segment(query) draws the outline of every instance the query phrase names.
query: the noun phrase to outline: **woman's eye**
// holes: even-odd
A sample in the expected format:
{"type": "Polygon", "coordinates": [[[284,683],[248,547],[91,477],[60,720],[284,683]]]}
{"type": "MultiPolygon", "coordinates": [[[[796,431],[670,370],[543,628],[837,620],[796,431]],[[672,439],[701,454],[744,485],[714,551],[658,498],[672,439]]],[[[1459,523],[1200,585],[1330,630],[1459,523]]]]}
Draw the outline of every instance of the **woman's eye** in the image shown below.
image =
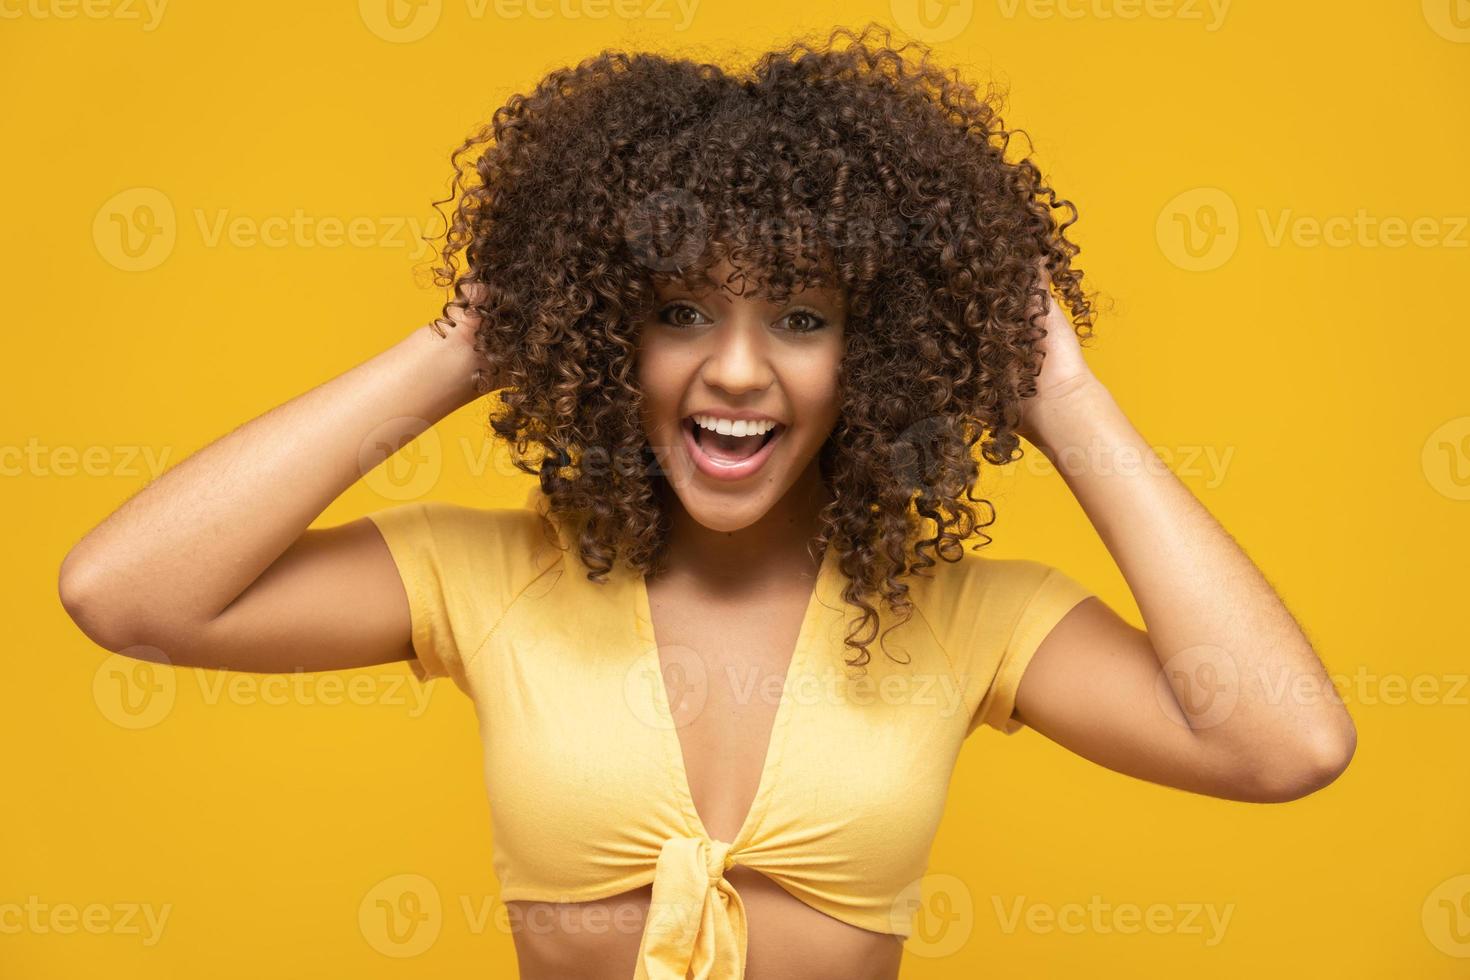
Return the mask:
{"type": "Polygon", "coordinates": [[[665,307],[660,312],[660,317],[663,321],[675,326],[690,326],[697,325],[699,319],[689,319],[689,317],[698,318],[702,316],[697,309],[686,304],[676,303],[665,307]]]}
{"type": "MultiPolygon", "coordinates": [[[[661,321],[677,327],[691,327],[709,322],[698,309],[685,303],[676,302],[668,305],[659,311],[659,317],[661,321]]],[[[795,310],[782,319],[788,323],[789,329],[796,333],[809,333],[820,329],[827,324],[825,318],[814,312],[807,310],[795,310]]]]}
{"type": "Polygon", "coordinates": [[[824,318],[810,311],[802,310],[797,310],[788,315],[787,319],[792,322],[793,329],[799,333],[805,333],[812,332],[824,326],[826,322],[824,318]]]}

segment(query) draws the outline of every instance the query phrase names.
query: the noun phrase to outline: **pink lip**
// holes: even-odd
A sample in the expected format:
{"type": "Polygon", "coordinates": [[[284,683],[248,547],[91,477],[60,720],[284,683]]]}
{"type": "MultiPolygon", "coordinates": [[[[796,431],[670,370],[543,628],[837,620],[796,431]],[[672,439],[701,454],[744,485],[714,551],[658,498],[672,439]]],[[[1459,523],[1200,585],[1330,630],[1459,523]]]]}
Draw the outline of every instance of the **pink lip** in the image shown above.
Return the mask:
{"type": "Polygon", "coordinates": [[[735,464],[729,465],[718,463],[704,453],[694,440],[692,420],[686,419],[680,423],[686,450],[700,472],[714,479],[725,481],[736,481],[749,477],[762,467],[786,432],[786,426],[781,426],[764,446],[750,457],[735,464]]]}

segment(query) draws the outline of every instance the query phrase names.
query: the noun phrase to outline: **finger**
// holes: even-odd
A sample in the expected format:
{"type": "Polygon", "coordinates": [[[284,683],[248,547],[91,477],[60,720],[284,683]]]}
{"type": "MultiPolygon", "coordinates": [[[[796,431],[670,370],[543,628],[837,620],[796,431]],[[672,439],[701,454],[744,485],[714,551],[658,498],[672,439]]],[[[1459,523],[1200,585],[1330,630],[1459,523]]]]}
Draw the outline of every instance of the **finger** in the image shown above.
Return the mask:
{"type": "Polygon", "coordinates": [[[1044,255],[1037,259],[1036,267],[1040,275],[1042,287],[1049,289],[1052,283],[1051,274],[1047,266],[1048,257],[1044,255]]]}
{"type": "Polygon", "coordinates": [[[464,304],[472,304],[476,305],[484,302],[489,293],[489,287],[483,282],[463,281],[458,284],[457,291],[457,299],[464,304]]]}

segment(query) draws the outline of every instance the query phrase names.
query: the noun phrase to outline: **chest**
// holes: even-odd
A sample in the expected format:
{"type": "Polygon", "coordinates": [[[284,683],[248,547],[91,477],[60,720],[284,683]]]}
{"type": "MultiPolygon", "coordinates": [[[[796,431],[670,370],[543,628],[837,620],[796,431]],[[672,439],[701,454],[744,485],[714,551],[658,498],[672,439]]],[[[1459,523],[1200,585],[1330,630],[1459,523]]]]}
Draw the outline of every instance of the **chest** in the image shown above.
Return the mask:
{"type": "Polygon", "coordinates": [[[734,841],[755,801],[770,753],[773,732],[787,694],[786,689],[798,648],[804,643],[813,585],[798,580],[789,588],[773,590],[759,597],[734,600],[710,595],[685,584],[653,582],[646,586],[651,623],[671,726],[677,740],[692,802],[710,835],[718,840],[734,841]]]}
{"type": "Polygon", "coordinates": [[[749,867],[782,865],[789,874],[805,859],[817,875],[835,849],[885,863],[895,878],[920,865],[940,814],[967,718],[946,659],[921,622],[881,621],[893,660],[873,641],[865,670],[844,666],[857,652],[843,643],[858,614],[833,578],[748,602],[713,602],[621,575],[600,586],[573,574],[549,575],[521,596],[469,668],[483,744],[485,775],[496,832],[497,869],[505,880],[556,879],[575,867],[584,893],[599,894],[615,880],[638,883],[669,836],[696,835],[730,843],[749,867]],[[876,833],[889,842],[877,852],[868,845],[876,833]]]}

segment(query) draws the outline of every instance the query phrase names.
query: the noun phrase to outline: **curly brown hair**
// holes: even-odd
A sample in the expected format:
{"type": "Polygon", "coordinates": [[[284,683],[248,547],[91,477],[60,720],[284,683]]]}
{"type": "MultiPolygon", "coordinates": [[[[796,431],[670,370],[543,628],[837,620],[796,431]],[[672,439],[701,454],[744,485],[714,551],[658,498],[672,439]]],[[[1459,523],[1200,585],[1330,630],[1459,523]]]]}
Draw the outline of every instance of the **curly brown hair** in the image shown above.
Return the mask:
{"type": "Polygon", "coordinates": [[[888,29],[871,23],[857,32],[839,26],[820,44],[797,40],[740,70],[657,54],[608,51],[548,74],[529,96],[516,94],[454,152],[450,202],[458,201],[436,257],[435,284],[453,289],[445,306],[466,305],[482,318],[475,345],[496,373],[479,372],[476,386],[501,397],[488,425],[511,446],[514,466],[539,478],[552,517],[569,532],[592,581],[603,582],[619,555],[643,575],[662,568],[669,525],[659,481],[664,476],[643,432],[634,364],[641,321],[655,309],[657,284],[681,280],[692,288],[717,288],[708,271],[726,258],[754,293],[782,303],[799,284],[840,287],[848,300],[838,422],[820,452],[819,467],[833,499],[822,511],[815,549],[833,546],[846,581],[843,598],[862,613],[846,640],[864,666],[880,620],[868,597],[881,597],[904,621],[913,614],[906,575],[962,559],[962,543],[994,522],[994,507],[972,494],[980,471],[971,447],[996,466],[1019,460],[1019,400],[1036,393],[1046,268],[1083,339],[1091,336],[1092,308],[1070,259],[1081,250],[1064,235],[1078,211],[1049,188],[1031,159],[1006,160],[1011,137],[999,115],[1004,100],[992,82],[983,97],[916,41],[894,47],[888,29]],[[483,284],[481,302],[465,300],[466,283],[483,284]],[[981,522],[971,502],[991,512],[981,522]]]}

